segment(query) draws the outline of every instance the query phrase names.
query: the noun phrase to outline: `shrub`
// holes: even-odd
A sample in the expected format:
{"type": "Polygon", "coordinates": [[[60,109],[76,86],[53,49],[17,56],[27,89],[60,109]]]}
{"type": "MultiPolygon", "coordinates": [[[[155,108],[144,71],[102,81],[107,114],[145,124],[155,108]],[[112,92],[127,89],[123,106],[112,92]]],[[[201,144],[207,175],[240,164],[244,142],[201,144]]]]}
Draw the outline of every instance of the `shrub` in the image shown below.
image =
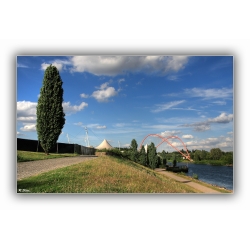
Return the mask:
{"type": "Polygon", "coordinates": [[[198,179],[198,175],[194,173],[193,174],[192,178],[197,179],[198,179]]]}

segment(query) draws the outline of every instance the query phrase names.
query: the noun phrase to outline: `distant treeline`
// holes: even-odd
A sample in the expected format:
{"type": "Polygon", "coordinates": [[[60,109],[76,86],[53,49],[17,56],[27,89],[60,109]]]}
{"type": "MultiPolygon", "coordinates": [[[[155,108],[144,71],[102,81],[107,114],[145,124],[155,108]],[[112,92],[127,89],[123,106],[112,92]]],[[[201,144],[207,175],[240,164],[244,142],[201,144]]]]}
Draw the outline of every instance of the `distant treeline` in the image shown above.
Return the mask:
{"type": "MultiPolygon", "coordinates": [[[[164,150],[161,152],[157,152],[155,145],[152,142],[149,146],[148,144],[147,153],[143,145],[138,152],[138,145],[135,139],[133,139],[129,148],[115,148],[112,150],[101,150],[103,151],[107,151],[111,154],[117,154],[139,163],[143,165],[151,168],[155,168],[161,165],[166,165],[167,162],[172,162],[175,160],[178,162],[187,161],[178,151],[170,152],[165,152],[164,150]]],[[[194,163],[216,165],[233,165],[233,152],[224,152],[219,148],[213,148],[209,151],[201,150],[193,150],[189,152],[190,156],[194,163]]],[[[185,155],[186,153],[183,149],[180,151],[185,155]]]]}

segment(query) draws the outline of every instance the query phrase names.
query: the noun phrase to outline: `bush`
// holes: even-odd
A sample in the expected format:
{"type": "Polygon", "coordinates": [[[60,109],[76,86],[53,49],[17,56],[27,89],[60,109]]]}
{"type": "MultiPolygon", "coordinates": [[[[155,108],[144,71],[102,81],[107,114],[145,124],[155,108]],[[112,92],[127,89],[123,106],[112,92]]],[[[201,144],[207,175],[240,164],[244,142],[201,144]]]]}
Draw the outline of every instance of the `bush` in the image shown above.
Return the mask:
{"type": "Polygon", "coordinates": [[[198,175],[194,173],[193,174],[192,178],[197,179],[198,179],[198,175]]]}

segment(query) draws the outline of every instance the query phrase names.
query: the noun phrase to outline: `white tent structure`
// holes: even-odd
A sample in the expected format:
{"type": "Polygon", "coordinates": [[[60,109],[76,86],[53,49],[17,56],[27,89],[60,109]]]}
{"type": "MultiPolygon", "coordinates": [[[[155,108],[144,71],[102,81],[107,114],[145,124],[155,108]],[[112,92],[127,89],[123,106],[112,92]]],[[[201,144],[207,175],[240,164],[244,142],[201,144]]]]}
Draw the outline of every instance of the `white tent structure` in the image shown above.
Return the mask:
{"type": "Polygon", "coordinates": [[[113,148],[108,142],[105,138],[102,143],[98,146],[97,145],[96,149],[112,149],[113,148]]]}

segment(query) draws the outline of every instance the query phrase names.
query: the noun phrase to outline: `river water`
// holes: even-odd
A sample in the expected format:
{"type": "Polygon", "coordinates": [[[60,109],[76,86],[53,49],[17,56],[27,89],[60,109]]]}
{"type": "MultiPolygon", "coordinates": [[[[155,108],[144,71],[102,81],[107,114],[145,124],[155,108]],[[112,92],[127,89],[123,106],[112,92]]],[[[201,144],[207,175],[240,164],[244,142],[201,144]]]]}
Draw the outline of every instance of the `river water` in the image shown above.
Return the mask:
{"type": "MultiPolygon", "coordinates": [[[[223,166],[218,166],[204,165],[188,163],[188,167],[189,171],[188,171],[187,175],[192,177],[194,173],[198,175],[198,179],[204,182],[222,187],[227,188],[225,189],[233,190],[233,167],[223,166]]],[[[180,165],[187,165],[184,163],[178,163],[177,166],[180,165]]]]}

